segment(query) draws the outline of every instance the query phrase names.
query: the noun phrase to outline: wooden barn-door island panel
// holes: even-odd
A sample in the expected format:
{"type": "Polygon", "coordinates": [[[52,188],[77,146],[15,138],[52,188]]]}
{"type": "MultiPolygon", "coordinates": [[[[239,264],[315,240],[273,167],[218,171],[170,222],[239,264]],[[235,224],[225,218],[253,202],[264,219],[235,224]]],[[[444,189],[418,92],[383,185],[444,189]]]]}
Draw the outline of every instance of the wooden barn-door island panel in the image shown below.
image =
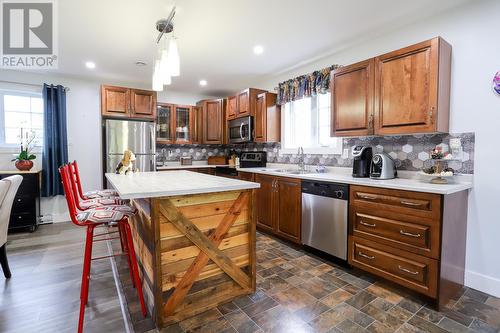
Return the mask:
{"type": "Polygon", "coordinates": [[[158,327],[164,327],[215,307],[242,295],[254,292],[256,284],[255,237],[255,216],[253,208],[253,192],[259,185],[255,183],[184,171],[175,171],[166,173],[139,173],[132,176],[106,175],[123,198],[129,198],[138,212],[130,221],[135,246],[148,309],[158,327]],[[195,183],[192,178],[189,182],[183,180],[188,177],[198,177],[195,183]]]}

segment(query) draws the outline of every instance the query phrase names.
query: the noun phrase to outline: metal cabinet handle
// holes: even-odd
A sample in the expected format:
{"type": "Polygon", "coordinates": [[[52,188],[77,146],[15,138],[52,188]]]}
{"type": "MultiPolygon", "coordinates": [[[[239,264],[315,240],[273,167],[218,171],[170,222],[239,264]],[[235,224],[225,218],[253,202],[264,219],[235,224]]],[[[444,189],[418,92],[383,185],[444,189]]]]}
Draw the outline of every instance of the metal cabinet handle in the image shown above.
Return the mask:
{"type": "Polygon", "coordinates": [[[243,131],[243,129],[244,123],[241,123],[239,129],[240,138],[243,140],[244,140],[243,131]]]}
{"type": "Polygon", "coordinates": [[[404,205],[411,206],[420,206],[423,204],[414,202],[402,200],[399,202],[404,205]]]}
{"type": "Polygon", "coordinates": [[[372,224],[365,222],[361,220],[360,219],[359,223],[365,226],[370,227],[376,227],[376,224],[372,224]]]}
{"type": "Polygon", "coordinates": [[[415,234],[403,231],[404,230],[400,230],[400,234],[406,236],[414,237],[417,238],[421,237],[421,234],[415,234]]]}
{"type": "Polygon", "coordinates": [[[378,198],[376,196],[372,196],[359,194],[358,195],[361,199],[374,200],[378,198]]]}
{"type": "Polygon", "coordinates": [[[374,256],[370,256],[363,253],[364,252],[359,251],[358,254],[358,255],[367,259],[373,260],[374,259],[376,258],[374,256]]]}
{"type": "Polygon", "coordinates": [[[368,129],[371,130],[374,128],[374,116],[372,113],[369,117],[368,124],[368,129]]]}
{"type": "Polygon", "coordinates": [[[414,275],[418,275],[419,273],[418,271],[416,272],[410,270],[405,268],[400,265],[398,265],[398,269],[407,273],[414,275]]]}

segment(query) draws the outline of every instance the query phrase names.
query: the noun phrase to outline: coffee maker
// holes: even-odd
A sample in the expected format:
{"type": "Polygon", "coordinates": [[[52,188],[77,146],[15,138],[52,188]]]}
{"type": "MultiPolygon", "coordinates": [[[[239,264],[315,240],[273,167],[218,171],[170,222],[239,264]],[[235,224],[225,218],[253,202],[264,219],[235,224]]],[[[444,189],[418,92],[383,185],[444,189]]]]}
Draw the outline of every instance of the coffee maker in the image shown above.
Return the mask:
{"type": "Polygon", "coordinates": [[[370,178],[375,179],[392,179],[397,177],[397,172],[394,161],[390,156],[384,153],[378,153],[373,156],[371,164],[370,178]]]}
{"type": "Polygon", "coordinates": [[[370,147],[358,145],[352,148],[352,155],[354,158],[353,165],[353,169],[352,176],[358,178],[366,178],[370,176],[370,166],[372,158],[373,153],[372,152],[372,148],[370,147]]]}

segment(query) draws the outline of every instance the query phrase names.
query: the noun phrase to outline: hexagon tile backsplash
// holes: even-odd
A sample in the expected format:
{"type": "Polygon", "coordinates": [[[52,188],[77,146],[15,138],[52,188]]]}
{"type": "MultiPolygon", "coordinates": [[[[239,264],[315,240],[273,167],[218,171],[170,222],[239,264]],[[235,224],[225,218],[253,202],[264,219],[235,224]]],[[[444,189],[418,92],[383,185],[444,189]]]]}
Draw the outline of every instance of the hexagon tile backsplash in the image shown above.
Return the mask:
{"type": "MultiPolygon", "coordinates": [[[[448,162],[448,166],[453,168],[457,173],[474,174],[474,146],[475,138],[474,133],[461,133],[459,134],[431,134],[396,136],[380,136],[343,138],[343,147],[350,149],[356,145],[365,145],[372,146],[375,152],[384,152],[390,155],[394,160],[398,170],[418,171],[425,167],[431,166],[430,153],[435,146],[441,145],[444,151],[448,151],[450,139],[455,138],[461,138],[462,149],[461,160],[448,162]]],[[[210,156],[220,156],[227,155],[232,148],[238,151],[267,151],[268,162],[277,163],[296,164],[298,159],[296,154],[280,154],[280,143],[253,143],[252,144],[228,145],[157,145],[158,161],[162,161],[161,148],[172,151],[171,156],[166,160],[179,160],[179,156],[192,156],[194,160],[205,160],[210,156]]],[[[312,165],[323,164],[327,166],[344,167],[351,167],[353,162],[352,156],[346,159],[337,154],[305,154],[305,164],[312,165]]]]}

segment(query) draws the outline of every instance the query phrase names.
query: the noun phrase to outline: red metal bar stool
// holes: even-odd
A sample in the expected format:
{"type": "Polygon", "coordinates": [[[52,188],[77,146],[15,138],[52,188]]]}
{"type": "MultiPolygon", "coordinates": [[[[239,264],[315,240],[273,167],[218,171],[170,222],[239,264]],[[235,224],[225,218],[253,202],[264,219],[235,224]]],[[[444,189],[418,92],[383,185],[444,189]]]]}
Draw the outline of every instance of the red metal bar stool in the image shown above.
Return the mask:
{"type": "Polygon", "coordinates": [[[79,195],[81,184],[77,177],[75,175],[75,171],[74,164],[70,163],[67,167],[69,178],[70,178],[71,188],[76,207],[80,210],[83,211],[103,206],[116,205],[125,205],[129,203],[129,200],[120,199],[118,196],[108,197],[103,197],[91,199],[84,199],[80,200],[79,195]]]}
{"type": "Polygon", "coordinates": [[[83,332],[83,327],[85,308],[88,301],[88,292],[89,286],[91,261],[101,259],[112,257],[120,254],[92,258],[92,246],[93,242],[116,239],[111,237],[95,239],[93,237],[104,236],[108,236],[110,233],[94,234],[95,228],[99,226],[121,226],[127,243],[126,250],[123,254],[127,256],[130,267],[131,275],[134,287],[137,289],[143,315],[147,315],[143,294],[141,282],[139,277],[137,261],[130,227],[127,219],[135,213],[131,211],[123,206],[103,206],[88,210],[78,213],[71,187],[71,174],[68,165],[59,168],[66,199],[72,222],[78,226],[82,226],[87,228],[86,237],[80,301],[80,310],[78,328],[79,333],[83,332]]]}
{"type": "MultiPolygon", "coordinates": [[[[81,211],[85,211],[91,209],[95,209],[106,206],[120,206],[120,211],[125,212],[135,213],[135,209],[127,205],[130,200],[124,200],[117,197],[104,197],[93,199],[87,199],[79,200],[79,193],[81,198],[81,183],[79,180],[79,175],[76,160],[72,163],[70,163],[65,167],[68,173],[68,179],[69,177],[73,197],[76,208],[81,211]]],[[[121,248],[123,252],[126,252],[127,243],[124,237],[124,231],[122,225],[118,224],[118,231],[114,231],[110,233],[114,233],[119,232],[121,248]]]]}
{"type": "Polygon", "coordinates": [[[77,161],[75,160],[69,165],[71,166],[70,170],[72,171],[73,178],[77,185],[79,196],[82,200],[93,199],[105,198],[112,197],[118,197],[118,193],[114,190],[110,189],[97,190],[85,192],[83,192],[79,173],[77,161]]]}

